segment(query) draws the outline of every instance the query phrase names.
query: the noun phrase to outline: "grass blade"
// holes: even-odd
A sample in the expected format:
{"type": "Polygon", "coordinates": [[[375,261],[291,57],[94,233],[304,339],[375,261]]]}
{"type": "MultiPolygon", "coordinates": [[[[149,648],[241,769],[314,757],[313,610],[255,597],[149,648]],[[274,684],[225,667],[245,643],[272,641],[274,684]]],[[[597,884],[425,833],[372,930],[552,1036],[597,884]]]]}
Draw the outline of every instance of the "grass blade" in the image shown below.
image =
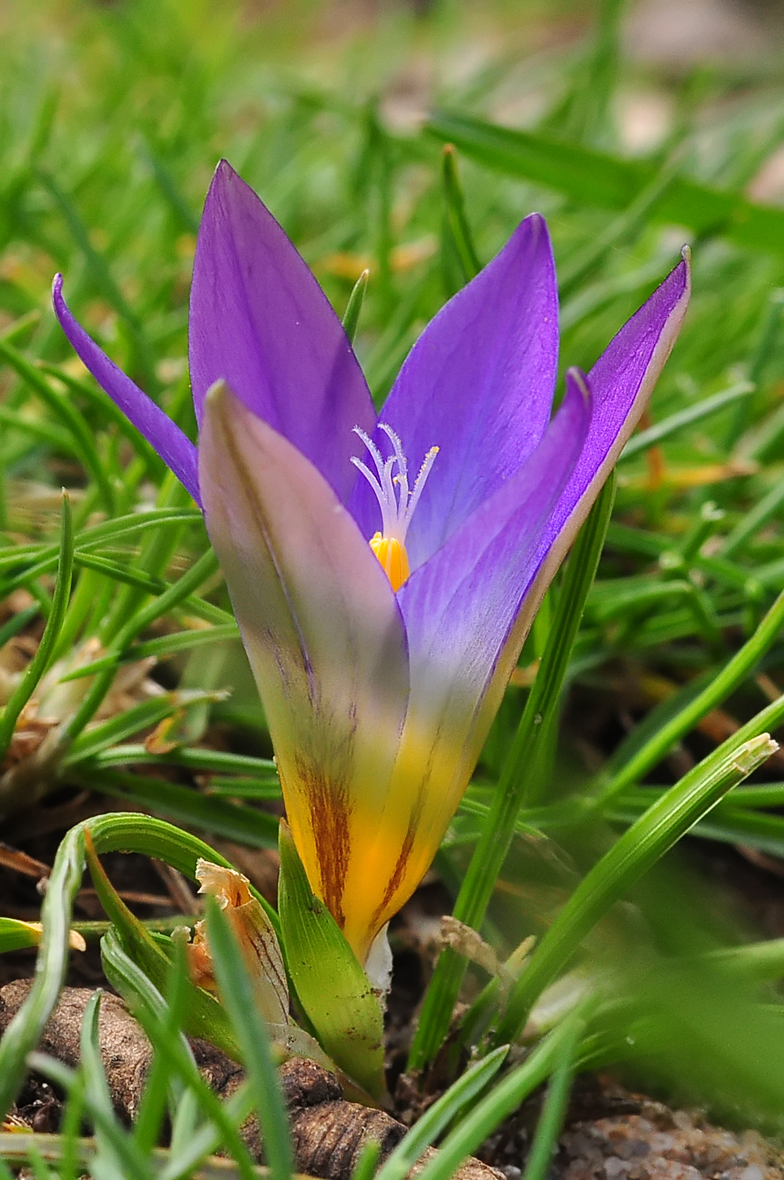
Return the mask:
{"type": "MultiPolygon", "coordinates": [[[[613,477],[603,488],[576,541],[566,573],[544,654],[516,734],[505,760],[493,800],[453,910],[455,918],[475,928],[480,925],[514,834],[522,807],[536,801],[537,755],[557,713],[564,677],[587,597],[595,575],[612,508],[615,486],[613,477]]],[[[421,1069],[436,1053],[446,1033],[466,968],[466,960],[447,947],[438,960],[425,998],[409,1061],[409,1069],[421,1069]]]]}
{"type": "Polygon", "coordinates": [[[390,1155],[377,1175],[376,1180],[402,1180],[417,1163],[428,1146],[432,1144],[464,1106],[482,1092],[502,1066],[508,1054],[508,1047],[500,1046],[468,1069],[421,1117],[390,1155]]]}
{"type": "Polygon", "coordinates": [[[256,1100],[256,1106],[262,1130],[265,1155],[272,1180],[290,1180],[293,1167],[293,1157],[286,1110],[271,1053],[269,1040],[263,1019],[255,1006],[252,988],[242,954],[226,919],[213,898],[206,897],[206,915],[208,935],[216,977],[223,1002],[229,1014],[242,1050],[244,1062],[256,1100]]]}
{"type": "MultiPolygon", "coordinates": [[[[578,1017],[573,1015],[550,1033],[533,1051],[523,1064],[516,1068],[485,1097],[447,1138],[436,1154],[418,1173],[418,1180],[450,1180],[460,1163],[479,1146],[522,1101],[544,1082],[562,1058],[565,1045],[573,1044],[578,1017]]],[[[577,1027],[581,1032],[582,1020],[577,1027]]]]}
{"type": "Polygon", "coordinates": [[[746,740],[740,747],[733,741],[727,742],[684,777],[627,830],[581,881],[533,953],[525,970],[513,987],[506,1012],[496,1032],[496,1040],[505,1042],[514,1040],[523,1026],[535,1000],[554,979],[578,948],[584,937],[611,905],[649,868],[704,816],[709,812],[726,793],[764,763],[777,746],[766,734],[746,740]]]}
{"type": "MultiPolygon", "coordinates": [[[[647,162],[629,160],[532,132],[512,130],[451,111],[440,110],[431,115],[425,129],[443,141],[450,142],[476,161],[510,176],[518,176],[556,189],[579,203],[614,209],[627,208],[654,179],[656,168],[647,162]]],[[[676,177],[666,186],[648,212],[655,220],[685,225],[698,234],[721,233],[739,245],[780,255],[784,254],[784,212],[776,207],[754,204],[742,196],[676,177]]]]}
{"type": "Polygon", "coordinates": [[[16,723],[21,713],[48,667],[64,620],[70,594],[73,568],[74,548],[73,526],[70,502],[67,494],[63,492],[62,519],[57,581],[50,614],[36,652],[29,664],[20,682],[6,705],[0,720],[0,756],[4,755],[11,741],[16,723]]]}

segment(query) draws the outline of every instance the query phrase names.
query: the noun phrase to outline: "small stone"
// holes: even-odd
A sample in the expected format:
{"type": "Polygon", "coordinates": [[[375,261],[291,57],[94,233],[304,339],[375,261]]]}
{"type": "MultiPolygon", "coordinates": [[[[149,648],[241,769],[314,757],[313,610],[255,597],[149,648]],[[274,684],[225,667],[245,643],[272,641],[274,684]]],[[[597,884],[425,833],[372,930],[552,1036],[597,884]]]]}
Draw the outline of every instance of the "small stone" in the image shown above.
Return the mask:
{"type": "Polygon", "coordinates": [[[616,1150],[618,1155],[627,1160],[645,1157],[650,1153],[650,1145],[641,1139],[630,1139],[626,1143],[617,1145],[616,1150]]]}
{"type": "Polygon", "coordinates": [[[623,1160],[617,1156],[611,1156],[605,1160],[604,1165],[605,1174],[608,1180],[621,1180],[622,1177],[626,1177],[628,1173],[628,1164],[623,1160]]]}
{"type": "Polygon", "coordinates": [[[764,1180],[764,1173],[761,1167],[757,1165],[749,1165],[740,1172],[739,1180],[764,1180]]]}

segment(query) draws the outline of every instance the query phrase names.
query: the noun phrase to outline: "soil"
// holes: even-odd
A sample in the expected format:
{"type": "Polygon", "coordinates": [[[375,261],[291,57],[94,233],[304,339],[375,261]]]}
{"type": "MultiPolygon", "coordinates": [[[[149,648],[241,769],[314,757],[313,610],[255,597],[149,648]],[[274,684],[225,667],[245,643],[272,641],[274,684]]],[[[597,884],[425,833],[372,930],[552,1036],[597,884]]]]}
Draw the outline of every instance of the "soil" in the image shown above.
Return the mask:
{"type": "MultiPolygon", "coordinates": [[[[771,1180],[784,1177],[784,1156],[774,1144],[752,1131],[730,1130],[712,1125],[700,1111],[675,1110],[650,1097],[629,1091],[610,1076],[585,1075],[577,1080],[566,1124],[547,1180],[699,1180],[771,1180]]],[[[437,1097],[437,1086],[424,1096],[402,1073],[415,1010],[425,985],[440,915],[449,909],[449,894],[432,875],[392,926],[395,967],[388,1019],[388,1081],[395,1096],[392,1113],[408,1126],[437,1097]]],[[[106,807],[105,800],[63,794],[4,827],[5,846],[0,845],[0,914],[31,920],[37,918],[46,877],[30,862],[25,873],[7,862],[19,850],[43,866],[51,865],[59,839],[68,826],[106,807]]],[[[749,925],[766,937],[784,937],[784,886],[777,861],[771,864],[722,845],[694,841],[688,857],[700,875],[721,892],[749,925]]],[[[103,859],[113,881],[142,918],[176,919],[199,908],[189,885],[142,857],[114,854],[103,859]]],[[[482,1147],[477,1156],[512,1180],[520,1180],[539,1110],[540,1096],[533,1096],[482,1147]]],[[[47,1084],[33,1076],[20,1097],[16,1113],[38,1131],[57,1131],[60,1111],[59,1098],[47,1084]]],[[[79,987],[105,986],[97,941],[92,939],[85,954],[73,954],[67,983],[79,987]]],[[[33,974],[35,952],[22,951],[0,956],[0,985],[33,974]]],[[[86,887],[77,897],[76,919],[88,920],[102,917],[95,895],[86,887]]],[[[258,876],[265,893],[270,893],[271,858],[261,857],[258,876]]],[[[252,858],[243,856],[242,870],[252,876],[252,858]]]]}

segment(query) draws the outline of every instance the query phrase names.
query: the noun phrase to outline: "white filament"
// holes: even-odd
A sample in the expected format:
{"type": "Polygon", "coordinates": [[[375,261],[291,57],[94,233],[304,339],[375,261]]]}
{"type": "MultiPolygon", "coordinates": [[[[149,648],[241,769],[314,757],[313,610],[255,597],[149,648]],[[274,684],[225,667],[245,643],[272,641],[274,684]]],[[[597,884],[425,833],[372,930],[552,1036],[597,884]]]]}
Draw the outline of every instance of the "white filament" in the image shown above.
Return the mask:
{"type": "Polygon", "coordinates": [[[409,488],[407,461],[399,438],[393,429],[385,423],[379,423],[379,428],[388,436],[393,452],[385,459],[372,439],[358,425],[352,429],[362,439],[372,458],[375,466],[375,473],[360,459],[352,457],[351,461],[368,481],[378,501],[382,516],[382,535],[386,538],[395,539],[404,544],[407,531],[439,449],[436,445],[427,452],[414,483],[413,489],[409,488]]]}

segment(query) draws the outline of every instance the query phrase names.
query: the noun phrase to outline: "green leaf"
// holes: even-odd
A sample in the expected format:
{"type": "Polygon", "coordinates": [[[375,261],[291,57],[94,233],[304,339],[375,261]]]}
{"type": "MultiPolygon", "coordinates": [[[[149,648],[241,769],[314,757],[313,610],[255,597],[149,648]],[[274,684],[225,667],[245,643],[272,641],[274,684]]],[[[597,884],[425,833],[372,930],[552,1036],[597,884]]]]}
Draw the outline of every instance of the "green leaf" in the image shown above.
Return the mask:
{"type": "MultiPolygon", "coordinates": [[[[164,989],[170,972],[170,961],[159,942],[154,939],[118,896],[98,859],[90,832],[86,830],[84,839],[86,862],[100,901],[115,929],[125,952],[145,973],[160,992],[164,989]]],[[[191,1035],[205,1038],[235,1059],[239,1059],[239,1048],[226,1013],[214,997],[189,982],[186,987],[189,993],[185,1028],[191,1035]]]]}
{"type": "MultiPolygon", "coordinates": [[[[672,716],[668,716],[661,727],[640,748],[635,745],[629,759],[620,767],[614,759],[610,773],[605,769],[597,777],[595,806],[602,807],[622,790],[640,780],[647,773],[706,715],[725,700],[751,673],[765,654],[779,637],[784,621],[784,592],[781,593],[747,643],[712,677],[701,691],[672,716]]],[[[779,723],[784,707],[784,695],[759,716],[762,724],[772,728],[779,723]]],[[[735,734],[738,743],[746,739],[735,734]]]]}
{"type": "Polygon", "coordinates": [[[159,778],[96,768],[88,761],[71,768],[69,780],[114,797],[166,815],[173,820],[251,847],[276,847],[278,834],[278,818],[268,813],[230,800],[201,794],[197,789],[178,785],[159,778]]]}
{"type": "Polygon", "coordinates": [[[71,402],[68,397],[54,391],[45,377],[22,353],[0,338],[0,355],[38,395],[60,421],[72,439],[74,452],[96,484],[107,511],[111,513],[114,509],[114,491],[98,455],[93,434],[88,424],[79,411],[71,402]]]}
{"type": "MultiPolygon", "coordinates": [[[[238,1163],[240,1174],[247,1180],[253,1175],[250,1156],[237,1130],[251,1112],[247,1086],[243,1083],[225,1102],[221,1102],[200,1073],[192,1052],[179,1024],[172,1021],[173,1014],[158,990],[140,968],[124,951],[115,928],[101,942],[102,961],[108,978],[112,979],[148,1035],[158,1058],[186,1086],[214,1125],[189,1136],[187,1148],[180,1147],[162,1174],[174,1177],[190,1175],[190,1169],[206,1152],[217,1147],[221,1139],[238,1163]]],[[[172,1149],[176,1146],[173,1132],[172,1149]]]]}
{"type": "Polygon", "coordinates": [[[534,1002],[578,949],[584,937],[609,908],[649,868],[719,802],[724,795],[766,761],[778,747],[766,733],[738,745],[732,738],[686,775],[629,828],[583,878],[534,951],[525,970],[513,986],[506,1012],[496,1032],[497,1041],[514,1041],[522,1028],[534,1002]]]}
{"type": "Polygon", "coordinates": [[[36,925],[15,919],[0,916],[0,953],[36,946],[41,942],[42,930],[36,925]]]}
{"type": "Polygon", "coordinates": [[[465,211],[464,200],[457,169],[456,153],[452,145],[446,144],[442,154],[442,175],[444,206],[442,225],[442,265],[448,293],[450,297],[479,273],[481,266],[476,253],[465,211]]]}
{"type": "Polygon", "coordinates": [[[63,762],[67,765],[85,759],[126,738],[158,723],[178,711],[203,702],[220,699],[220,694],[194,690],[175,691],[141,702],[108,719],[95,725],[76,739],[63,762]]]}
{"type": "Polygon", "coordinates": [[[365,269],[361,273],[352,290],[342,319],[343,329],[352,345],[355,339],[368,282],[369,270],[365,269]]]}
{"type": "MultiPolygon", "coordinates": [[[[614,501],[615,479],[613,475],[601,492],[578,536],[567,569],[541,664],[515,736],[507,754],[482,832],[459,892],[453,911],[455,918],[477,929],[480,925],[517,827],[521,808],[536,801],[540,775],[538,754],[555,719],[570,656],[587,596],[594,579],[614,501]]],[[[409,1069],[420,1069],[434,1056],[445,1037],[466,967],[466,960],[447,947],[439,958],[426,994],[409,1061],[409,1069]]]]}
{"type": "Polygon", "coordinates": [[[448,1136],[438,1151],[418,1173],[418,1180],[450,1180],[458,1167],[500,1124],[511,1113],[545,1080],[562,1059],[565,1045],[573,1044],[575,1037],[582,1032],[582,1020],[579,1014],[573,1013],[543,1040],[523,1063],[510,1073],[487,1095],[483,1098],[448,1136]]]}
{"type": "Polygon", "coordinates": [[[582,1030],[581,1022],[574,1020],[569,1027],[570,1036],[565,1036],[560,1052],[560,1056],[552,1075],[526,1163],[523,1180],[545,1180],[549,1173],[567,1110],[575,1066],[575,1057],[582,1030]]]}
{"type": "Polygon", "coordinates": [[[355,1082],[374,1098],[380,1097],[384,1090],[383,1021],[381,1005],[365,973],[334,919],[325,906],[312,892],[288,827],[280,822],[280,857],[279,908],[283,946],[288,970],[298,997],[324,1050],[355,1082]]]}
{"type": "Polygon", "coordinates": [[[102,672],[96,675],[75,713],[63,726],[59,738],[60,743],[67,747],[90,721],[112,684],[116,665],[122,658],[124,651],[136,637],[156,620],[184,600],[215,572],[217,561],[213,552],[209,550],[198,558],[191,568],[162,594],[137,612],[122,626],[112,641],[107,658],[109,662],[102,672]]]}
{"type": "Polygon", "coordinates": [[[390,1155],[377,1175],[376,1180],[403,1180],[418,1161],[428,1146],[432,1144],[461,1110],[484,1090],[503,1064],[508,1054],[508,1046],[501,1046],[474,1064],[443,1094],[430,1106],[390,1155]]]}
{"type": "MultiPolygon", "coordinates": [[[[504,174],[521,177],[558,190],[579,203],[612,209],[626,209],[655,178],[656,166],[643,161],[629,160],[531,132],[513,130],[449,111],[435,111],[425,129],[443,141],[451,142],[471,158],[504,174]]],[[[784,210],[752,203],[740,195],[716,189],[682,178],[673,178],[648,211],[655,220],[685,225],[698,234],[720,233],[743,247],[784,255],[784,210]]]]}
{"type": "MultiPolygon", "coordinates": [[[[669,416],[658,423],[634,435],[627,443],[618,461],[624,461],[660,442],[681,429],[746,398],[755,391],[756,386],[747,380],[735,383],[725,390],[721,391],[669,416]]],[[[723,551],[727,552],[726,545],[723,551]]]]}
{"type": "Polygon", "coordinates": [[[24,675],[5,706],[0,721],[0,757],[5,754],[12,738],[16,722],[48,667],[64,620],[71,589],[74,549],[73,525],[69,497],[63,492],[62,519],[57,581],[50,614],[36,652],[26,669],[24,675]]]}
{"type": "Polygon", "coordinates": [[[289,1180],[293,1167],[293,1156],[287,1117],[279,1082],[271,1054],[270,1043],[263,1019],[254,1002],[254,993],[242,952],[233,934],[226,917],[213,897],[206,897],[206,923],[215,974],[221,997],[233,1024],[249,1079],[255,1094],[256,1106],[263,1137],[265,1157],[270,1170],[271,1180],[289,1180]]]}

